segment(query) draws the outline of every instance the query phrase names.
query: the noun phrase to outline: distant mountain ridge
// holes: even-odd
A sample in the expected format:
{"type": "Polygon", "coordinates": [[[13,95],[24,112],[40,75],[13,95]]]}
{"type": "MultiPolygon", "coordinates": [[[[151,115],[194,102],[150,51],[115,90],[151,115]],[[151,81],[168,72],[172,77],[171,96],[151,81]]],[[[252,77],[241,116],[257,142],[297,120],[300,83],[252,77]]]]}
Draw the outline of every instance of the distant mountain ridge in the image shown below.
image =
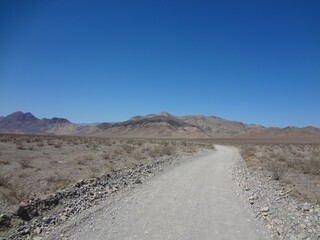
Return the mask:
{"type": "Polygon", "coordinates": [[[174,138],[206,138],[210,137],[205,131],[197,126],[187,123],[177,117],[165,112],[157,114],[151,114],[144,116],[135,116],[124,122],[101,124],[97,126],[103,130],[98,136],[110,136],[133,137],[147,137],[149,138],[154,137],[167,138],[165,137],[174,138]]]}
{"type": "Polygon", "coordinates": [[[51,119],[44,118],[40,119],[37,118],[29,112],[25,113],[18,111],[20,112],[15,112],[5,117],[0,118],[0,131],[3,132],[27,133],[51,133],[50,129],[57,126],[64,127],[62,126],[72,125],[72,123],[66,119],[62,118],[57,118],[55,117],[51,119]]]}
{"type": "Polygon", "coordinates": [[[231,137],[242,133],[246,133],[263,129],[264,127],[262,126],[250,124],[246,124],[238,121],[232,121],[223,119],[218,117],[212,116],[194,115],[196,116],[188,116],[180,117],[178,118],[187,123],[197,126],[205,131],[209,136],[214,137],[231,137]]]}
{"type": "Polygon", "coordinates": [[[84,125],[75,124],[64,118],[59,118],[55,117],[50,119],[45,118],[39,119],[30,113],[16,112],[4,117],[0,117],[0,132],[7,133],[49,134],[64,135],[79,135],[109,137],[128,137],[151,138],[224,138],[228,137],[259,138],[284,138],[288,137],[297,138],[320,138],[320,129],[312,127],[300,128],[293,127],[281,128],[266,128],[260,125],[248,124],[237,121],[232,121],[213,116],[194,115],[184,116],[174,116],[167,112],[163,112],[156,114],[150,114],[143,116],[135,116],[125,121],[112,123],[107,122],[96,125],[92,125],[88,124],[84,125]]]}
{"type": "Polygon", "coordinates": [[[299,128],[295,127],[277,128],[273,127],[269,128],[267,128],[252,132],[241,134],[236,136],[236,137],[245,138],[293,138],[320,138],[320,129],[314,127],[308,126],[306,127],[299,128]]]}

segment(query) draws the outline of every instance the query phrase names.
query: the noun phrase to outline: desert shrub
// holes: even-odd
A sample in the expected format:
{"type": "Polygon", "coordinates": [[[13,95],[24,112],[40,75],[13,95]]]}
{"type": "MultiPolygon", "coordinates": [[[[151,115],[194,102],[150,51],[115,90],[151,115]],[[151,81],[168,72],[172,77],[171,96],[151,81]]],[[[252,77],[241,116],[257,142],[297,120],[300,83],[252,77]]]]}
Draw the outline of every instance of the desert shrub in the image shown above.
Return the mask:
{"type": "Polygon", "coordinates": [[[62,143],[56,143],[54,144],[55,148],[61,148],[62,147],[62,143]]]}
{"type": "Polygon", "coordinates": [[[159,149],[161,153],[161,154],[166,155],[173,155],[175,152],[175,150],[173,146],[167,142],[163,143],[162,143],[159,148],[159,149]]]}
{"type": "Polygon", "coordinates": [[[90,169],[90,173],[89,178],[95,178],[98,174],[100,169],[97,167],[91,167],[90,169]]]}
{"type": "Polygon", "coordinates": [[[58,164],[58,161],[56,160],[52,160],[51,159],[50,164],[54,165],[58,164]]]}
{"type": "Polygon", "coordinates": [[[34,140],[36,142],[42,142],[43,140],[43,139],[39,137],[35,137],[34,140]]]}
{"type": "Polygon", "coordinates": [[[85,161],[83,159],[79,159],[76,161],[78,165],[85,165],[85,161]]]}
{"type": "Polygon", "coordinates": [[[2,187],[6,187],[8,184],[8,179],[2,176],[0,176],[0,186],[2,187]]]}
{"type": "Polygon", "coordinates": [[[154,158],[159,157],[165,155],[172,155],[176,152],[175,151],[174,147],[170,145],[167,143],[163,143],[158,145],[157,145],[153,147],[149,150],[149,153],[150,157],[154,158]]]}
{"type": "Polygon", "coordinates": [[[129,139],[125,141],[127,142],[125,143],[130,144],[135,144],[135,140],[133,139],[129,139]]]}
{"type": "Polygon", "coordinates": [[[16,204],[20,202],[23,198],[24,195],[20,193],[18,193],[17,188],[16,188],[9,182],[8,178],[1,176],[0,177],[0,195],[4,201],[8,204],[16,204]]]}
{"type": "Polygon", "coordinates": [[[280,162],[285,162],[286,161],[286,157],[282,155],[278,156],[277,160],[280,162]]]}
{"type": "Polygon", "coordinates": [[[28,147],[29,150],[33,151],[34,150],[34,146],[32,146],[28,147]]]}
{"type": "Polygon", "coordinates": [[[272,179],[277,181],[281,179],[283,175],[284,171],[284,167],[280,164],[278,164],[274,161],[270,161],[267,168],[268,168],[269,172],[270,170],[272,174],[272,179]]]}
{"type": "Polygon", "coordinates": [[[33,166],[31,164],[31,159],[29,158],[22,158],[19,162],[20,165],[23,169],[28,168],[33,168],[33,166]]]}
{"type": "Polygon", "coordinates": [[[47,177],[46,180],[47,183],[49,188],[51,188],[53,190],[63,189],[63,188],[67,187],[70,183],[71,182],[70,179],[64,177],[60,174],[56,172],[54,174],[47,177]]]}
{"type": "Polygon", "coordinates": [[[21,150],[25,150],[25,148],[23,144],[22,143],[18,143],[17,145],[17,149],[21,150]]]}
{"type": "Polygon", "coordinates": [[[136,160],[142,160],[146,158],[146,156],[140,151],[135,151],[133,154],[133,158],[136,160]]]}
{"type": "Polygon", "coordinates": [[[312,159],[310,162],[310,172],[315,175],[320,175],[320,159],[312,159]]]}
{"type": "Polygon", "coordinates": [[[142,141],[138,141],[135,143],[139,146],[141,146],[145,143],[142,141]]]}
{"type": "Polygon", "coordinates": [[[102,144],[106,146],[110,146],[114,143],[109,139],[105,139],[103,143],[102,144]]]}
{"type": "Polygon", "coordinates": [[[5,165],[9,165],[11,163],[7,160],[0,160],[0,164],[5,165]]]}
{"type": "Polygon", "coordinates": [[[160,153],[156,147],[152,147],[154,148],[149,148],[148,151],[148,153],[151,158],[155,158],[161,156],[160,153]]]}
{"type": "Polygon", "coordinates": [[[125,151],[127,154],[131,154],[132,152],[135,148],[131,145],[127,144],[123,144],[122,147],[125,151]]]}
{"type": "Polygon", "coordinates": [[[115,156],[121,156],[123,153],[123,149],[118,148],[113,151],[113,152],[115,156]]]}
{"type": "Polygon", "coordinates": [[[25,195],[22,193],[18,192],[18,190],[12,186],[11,185],[6,188],[2,189],[0,189],[0,194],[2,197],[2,198],[6,204],[10,205],[14,204],[18,204],[20,202],[24,199],[25,199],[25,195]]]}
{"type": "Polygon", "coordinates": [[[93,160],[93,157],[90,155],[84,155],[83,158],[85,161],[89,161],[93,160]]]}
{"type": "Polygon", "coordinates": [[[240,153],[241,153],[242,158],[245,160],[247,160],[253,158],[255,155],[256,150],[254,146],[243,146],[240,153]]]}

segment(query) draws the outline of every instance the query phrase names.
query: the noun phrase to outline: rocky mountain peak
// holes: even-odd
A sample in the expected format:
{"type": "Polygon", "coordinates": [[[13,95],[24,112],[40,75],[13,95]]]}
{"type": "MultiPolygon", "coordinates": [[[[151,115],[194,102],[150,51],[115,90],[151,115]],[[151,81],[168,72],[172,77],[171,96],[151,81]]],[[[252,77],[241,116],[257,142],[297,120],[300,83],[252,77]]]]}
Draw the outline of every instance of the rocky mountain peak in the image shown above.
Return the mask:
{"type": "Polygon", "coordinates": [[[37,118],[29,112],[25,113],[24,113],[20,111],[16,112],[15,112],[7,116],[6,119],[12,121],[35,121],[40,119],[37,118]]]}

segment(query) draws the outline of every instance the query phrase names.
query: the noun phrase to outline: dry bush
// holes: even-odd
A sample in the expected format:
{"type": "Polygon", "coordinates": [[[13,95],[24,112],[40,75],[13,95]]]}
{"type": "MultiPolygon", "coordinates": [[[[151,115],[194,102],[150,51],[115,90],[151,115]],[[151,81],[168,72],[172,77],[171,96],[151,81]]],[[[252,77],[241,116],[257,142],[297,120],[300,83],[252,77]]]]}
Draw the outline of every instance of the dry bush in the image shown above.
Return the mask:
{"type": "Polygon", "coordinates": [[[188,153],[193,153],[197,152],[198,148],[199,147],[194,145],[188,144],[187,146],[183,146],[182,149],[183,152],[188,153]]]}
{"type": "Polygon", "coordinates": [[[0,164],[3,165],[8,165],[11,163],[7,160],[0,160],[0,164]]]}
{"type": "Polygon", "coordinates": [[[241,155],[244,160],[248,160],[254,157],[255,156],[256,148],[253,146],[246,146],[242,147],[241,151],[241,155]]]}
{"type": "Polygon", "coordinates": [[[89,178],[93,178],[97,177],[98,174],[100,170],[98,167],[91,167],[90,169],[90,173],[89,178]]]}
{"type": "Polygon", "coordinates": [[[172,155],[176,152],[175,151],[174,147],[165,142],[162,143],[157,145],[153,147],[149,150],[149,155],[153,158],[160,157],[164,155],[172,155]]]}
{"type": "Polygon", "coordinates": [[[165,144],[161,144],[159,148],[160,152],[162,153],[160,154],[167,155],[173,155],[175,152],[175,150],[173,146],[168,144],[169,143],[163,143],[165,144]]]}
{"type": "Polygon", "coordinates": [[[123,149],[121,148],[116,148],[113,152],[115,156],[122,156],[123,152],[123,149]]]}
{"type": "Polygon", "coordinates": [[[28,150],[32,151],[35,150],[34,146],[30,146],[29,145],[28,150]]]}
{"type": "Polygon", "coordinates": [[[35,137],[34,140],[34,142],[40,142],[38,143],[43,142],[43,138],[39,137],[35,137]]]}
{"type": "Polygon", "coordinates": [[[122,147],[125,151],[127,154],[131,154],[135,148],[131,145],[127,144],[123,144],[125,145],[122,145],[122,147]]]}
{"type": "Polygon", "coordinates": [[[102,144],[106,146],[110,146],[114,143],[109,139],[105,139],[102,144]]]}
{"type": "Polygon", "coordinates": [[[47,145],[52,146],[56,143],[55,142],[51,140],[48,140],[47,143],[47,145]]]}
{"type": "Polygon", "coordinates": [[[17,188],[12,185],[7,178],[0,176],[0,195],[3,200],[8,204],[16,204],[20,202],[23,198],[24,195],[20,193],[18,193],[17,188]]]}
{"type": "Polygon", "coordinates": [[[105,165],[105,170],[108,171],[116,171],[118,169],[116,163],[115,162],[111,160],[112,161],[110,161],[106,164],[105,165]]]}
{"type": "Polygon", "coordinates": [[[318,158],[319,159],[314,159],[310,160],[309,167],[310,165],[310,173],[314,175],[320,175],[320,159],[318,158]]]}
{"type": "Polygon", "coordinates": [[[99,145],[95,143],[94,142],[91,146],[93,150],[98,150],[96,149],[100,146],[99,145]]]}
{"type": "Polygon", "coordinates": [[[8,179],[2,176],[0,176],[0,186],[2,187],[6,187],[8,184],[8,179]]]}
{"type": "Polygon", "coordinates": [[[66,187],[71,183],[70,179],[63,177],[58,173],[56,171],[54,174],[47,177],[46,180],[47,184],[49,189],[54,190],[62,189],[66,187]]]}
{"type": "Polygon", "coordinates": [[[52,160],[51,159],[50,164],[54,165],[58,164],[58,161],[56,160],[52,160]]]}
{"type": "Polygon", "coordinates": [[[18,143],[17,145],[17,149],[21,150],[25,150],[26,149],[22,143],[18,143]]]}
{"type": "Polygon", "coordinates": [[[126,142],[128,144],[132,144],[130,145],[135,144],[135,141],[137,140],[131,139],[127,139],[126,142]]]}
{"type": "Polygon", "coordinates": [[[83,158],[85,161],[89,161],[93,160],[93,157],[90,155],[84,155],[83,158]]]}
{"type": "Polygon", "coordinates": [[[137,140],[136,145],[141,146],[145,143],[142,141],[138,141],[137,140]]]}
{"type": "Polygon", "coordinates": [[[62,147],[62,143],[56,143],[54,144],[55,148],[61,148],[62,147]]]}
{"type": "Polygon", "coordinates": [[[272,175],[272,179],[277,181],[281,179],[283,176],[284,171],[284,167],[280,164],[274,161],[269,161],[269,164],[267,166],[267,170],[271,171],[272,175]]]}
{"type": "Polygon", "coordinates": [[[277,161],[282,162],[286,162],[286,160],[287,160],[285,156],[281,155],[279,155],[277,159],[277,161]]]}
{"type": "Polygon", "coordinates": [[[31,159],[29,158],[22,158],[19,162],[20,165],[23,169],[28,168],[33,168],[33,166],[31,164],[31,159]]]}
{"type": "Polygon", "coordinates": [[[77,164],[80,165],[85,165],[85,161],[83,159],[79,159],[78,161],[77,159],[77,164]]]}
{"type": "Polygon", "coordinates": [[[146,159],[146,156],[140,151],[135,151],[133,154],[133,158],[136,160],[141,160],[146,159]]]}
{"type": "Polygon", "coordinates": [[[18,192],[18,190],[10,185],[9,187],[1,189],[0,187],[0,195],[1,197],[7,205],[10,205],[17,204],[26,198],[25,195],[25,194],[18,192]]]}

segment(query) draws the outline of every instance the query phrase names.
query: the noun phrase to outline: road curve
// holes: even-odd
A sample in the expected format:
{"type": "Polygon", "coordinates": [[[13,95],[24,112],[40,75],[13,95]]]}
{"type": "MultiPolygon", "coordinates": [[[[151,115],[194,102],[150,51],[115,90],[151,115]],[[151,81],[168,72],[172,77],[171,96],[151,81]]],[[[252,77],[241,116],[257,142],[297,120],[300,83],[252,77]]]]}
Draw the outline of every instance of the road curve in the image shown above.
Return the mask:
{"type": "Polygon", "coordinates": [[[266,239],[264,234],[256,224],[254,219],[243,206],[240,197],[234,192],[234,186],[230,174],[230,167],[239,154],[236,148],[216,146],[216,150],[196,157],[192,160],[186,162],[179,166],[162,173],[133,190],[129,190],[101,208],[92,213],[84,220],[64,233],[64,237],[71,239],[88,239],[141,240],[148,239],[161,240],[165,239],[182,240],[203,240],[222,239],[251,240],[266,239]]]}

